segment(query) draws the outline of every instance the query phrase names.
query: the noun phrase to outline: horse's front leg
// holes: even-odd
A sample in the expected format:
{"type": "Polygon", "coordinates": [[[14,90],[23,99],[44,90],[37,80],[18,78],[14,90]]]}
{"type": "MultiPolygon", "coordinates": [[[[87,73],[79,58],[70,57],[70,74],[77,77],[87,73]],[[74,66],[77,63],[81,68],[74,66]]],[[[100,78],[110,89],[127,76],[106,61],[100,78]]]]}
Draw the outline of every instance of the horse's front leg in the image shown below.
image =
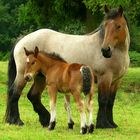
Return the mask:
{"type": "Polygon", "coordinates": [[[110,123],[107,118],[107,112],[106,114],[107,106],[109,98],[110,87],[112,79],[110,78],[112,78],[109,74],[107,75],[102,75],[102,76],[98,78],[98,103],[99,107],[97,117],[96,124],[96,128],[113,128],[113,127],[110,123]]]}
{"type": "Polygon", "coordinates": [[[50,99],[50,110],[51,116],[49,125],[48,129],[51,130],[53,130],[55,128],[56,122],[56,105],[57,91],[56,87],[50,86],[48,86],[48,92],[50,99]]]}
{"type": "Polygon", "coordinates": [[[39,120],[42,126],[45,127],[49,125],[50,117],[50,113],[46,109],[41,102],[41,95],[46,85],[45,78],[43,75],[37,75],[34,80],[34,83],[31,88],[27,96],[28,98],[31,102],[36,113],[38,113],[39,116],[39,120]]]}
{"type": "Polygon", "coordinates": [[[120,82],[119,80],[117,81],[111,85],[109,98],[107,106],[107,112],[106,110],[107,116],[107,118],[108,120],[114,128],[119,127],[117,125],[113,120],[113,108],[116,94],[118,86],[120,82]]]}
{"type": "Polygon", "coordinates": [[[68,116],[68,127],[69,129],[73,129],[74,122],[71,115],[70,101],[70,95],[65,95],[65,108],[67,112],[68,116]]]}
{"type": "Polygon", "coordinates": [[[23,75],[19,75],[19,73],[16,77],[16,78],[14,82],[8,91],[9,92],[8,94],[7,101],[7,105],[5,117],[5,122],[10,123],[8,124],[22,125],[24,124],[22,120],[20,118],[19,110],[18,105],[18,101],[20,97],[22,91],[26,83],[25,83],[23,75]]]}

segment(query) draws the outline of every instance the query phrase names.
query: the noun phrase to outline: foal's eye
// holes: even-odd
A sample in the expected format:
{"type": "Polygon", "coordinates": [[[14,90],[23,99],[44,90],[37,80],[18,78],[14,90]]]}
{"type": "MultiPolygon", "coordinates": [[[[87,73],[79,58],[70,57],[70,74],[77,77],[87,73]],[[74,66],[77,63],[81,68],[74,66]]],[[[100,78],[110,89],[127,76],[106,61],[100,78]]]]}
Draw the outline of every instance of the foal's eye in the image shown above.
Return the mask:
{"type": "Polygon", "coordinates": [[[35,63],[35,61],[30,64],[34,65],[35,63]]]}

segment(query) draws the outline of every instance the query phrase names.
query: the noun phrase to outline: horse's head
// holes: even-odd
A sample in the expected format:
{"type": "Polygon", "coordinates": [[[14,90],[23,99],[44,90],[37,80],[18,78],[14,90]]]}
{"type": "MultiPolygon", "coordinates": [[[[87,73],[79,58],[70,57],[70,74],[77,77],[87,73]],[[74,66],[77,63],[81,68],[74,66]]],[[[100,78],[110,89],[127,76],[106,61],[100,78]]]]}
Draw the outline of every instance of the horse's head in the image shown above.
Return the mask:
{"type": "Polygon", "coordinates": [[[126,36],[126,28],[127,24],[125,19],[123,15],[123,8],[121,6],[117,9],[113,9],[109,10],[107,6],[105,5],[104,9],[105,13],[105,18],[103,24],[105,33],[104,31],[104,37],[101,50],[104,57],[109,58],[112,56],[112,52],[114,48],[121,46],[123,46],[121,45],[125,42],[126,36]]]}
{"type": "Polygon", "coordinates": [[[38,59],[37,58],[39,51],[37,47],[36,47],[33,53],[33,51],[28,51],[25,47],[24,49],[26,57],[25,71],[24,76],[24,77],[26,81],[30,81],[38,72],[40,68],[40,63],[38,59]]]}

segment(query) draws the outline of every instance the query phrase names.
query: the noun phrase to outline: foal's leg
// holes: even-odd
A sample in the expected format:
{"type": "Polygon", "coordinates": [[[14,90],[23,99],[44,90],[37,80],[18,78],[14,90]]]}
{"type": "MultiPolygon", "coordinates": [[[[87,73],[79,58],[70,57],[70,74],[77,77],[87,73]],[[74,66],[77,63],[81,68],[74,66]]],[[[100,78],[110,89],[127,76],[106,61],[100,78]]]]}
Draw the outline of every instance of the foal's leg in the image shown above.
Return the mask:
{"type": "Polygon", "coordinates": [[[70,95],[65,95],[65,108],[68,114],[68,127],[69,129],[73,129],[74,122],[73,122],[71,114],[70,101],[70,95]]]}
{"type": "Polygon", "coordinates": [[[93,118],[93,89],[91,89],[91,91],[89,95],[86,96],[88,96],[87,103],[87,107],[89,115],[89,127],[88,131],[89,133],[93,133],[94,129],[93,118]]]}
{"type": "Polygon", "coordinates": [[[22,91],[26,83],[25,83],[23,75],[18,73],[14,82],[8,91],[9,93],[8,92],[7,103],[7,107],[5,117],[5,121],[10,124],[21,125],[23,125],[24,124],[22,120],[20,118],[19,110],[18,105],[18,101],[20,97],[22,91]]]}
{"type": "Polygon", "coordinates": [[[113,107],[116,94],[117,89],[118,87],[118,83],[119,85],[120,81],[117,81],[111,85],[109,98],[107,106],[107,112],[106,110],[107,116],[107,118],[108,120],[114,128],[118,127],[116,123],[115,125],[115,122],[113,120],[113,107]]]}
{"type": "Polygon", "coordinates": [[[79,112],[80,110],[81,124],[81,129],[80,133],[83,134],[87,133],[87,124],[85,111],[84,106],[84,101],[82,101],[80,94],[80,92],[74,92],[72,93],[75,101],[77,105],[79,112]]]}
{"type": "Polygon", "coordinates": [[[50,118],[50,114],[49,113],[47,109],[46,111],[46,109],[41,102],[41,95],[44,89],[46,84],[45,77],[42,75],[40,74],[36,76],[34,80],[34,83],[31,88],[27,96],[28,98],[31,102],[36,113],[38,113],[39,117],[39,120],[42,126],[45,127],[49,125],[50,118]]]}
{"type": "Polygon", "coordinates": [[[48,86],[48,93],[50,97],[50,108],[51,116],[49,125],[48,129],[51,130],[53,130],[55,128],[56,122],[56,103],[57,93],[57,89],[54,87],[48,86]]]}
{"type": "Polygon", "coordinates": [[[113,127],[109,122],[107,118],[107,114],[106,113],[109,96],[110,88],[111,83],[110,83],[112,79],[111,80],[111,76],[107,75],[104,75],[98,79],[98,101],[99,107],[98,111],[96,124],[96,128],[113,128],[113,127]]]}

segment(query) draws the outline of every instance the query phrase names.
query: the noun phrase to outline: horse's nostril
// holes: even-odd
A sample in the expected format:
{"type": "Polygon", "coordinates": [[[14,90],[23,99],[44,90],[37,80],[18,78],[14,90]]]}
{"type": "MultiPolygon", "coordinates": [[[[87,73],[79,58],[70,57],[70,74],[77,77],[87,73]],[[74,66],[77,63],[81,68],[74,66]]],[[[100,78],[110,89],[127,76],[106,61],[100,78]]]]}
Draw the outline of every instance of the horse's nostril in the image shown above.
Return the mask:
{"type": "Polygon", "coordinates": [[[110,58],[112,54],[111,49],[112,48],[108,47],[106,48],[102,48],[101,51],[104,57],[109,58],[110,58]]]}
{"type": "Polygon", "coordinates": [[[107,49],[106,47],[106,51],[109,52],[111,50],[109,46],[107,49]]]}
{"type": "Polygon", "coordinates": [[[105,48],[102,48],[101,51],[103,52],[107,52],[111,51],[111,48],[109,47],[105,48]]]}

